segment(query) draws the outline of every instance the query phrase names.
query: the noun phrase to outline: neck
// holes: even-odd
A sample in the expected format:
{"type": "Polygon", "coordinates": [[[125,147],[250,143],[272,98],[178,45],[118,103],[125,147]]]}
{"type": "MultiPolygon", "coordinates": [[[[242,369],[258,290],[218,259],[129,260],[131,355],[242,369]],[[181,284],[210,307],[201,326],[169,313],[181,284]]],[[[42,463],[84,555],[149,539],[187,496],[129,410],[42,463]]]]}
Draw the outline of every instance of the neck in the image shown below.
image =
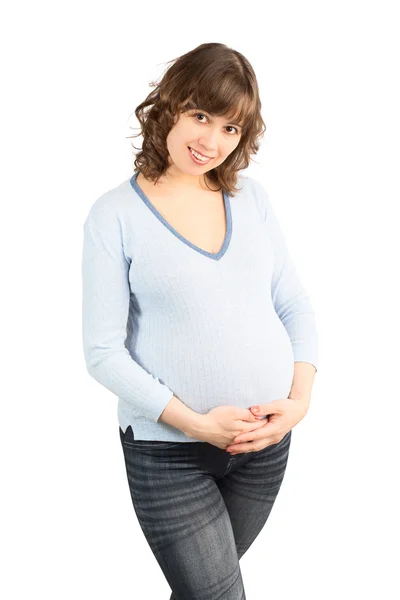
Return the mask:
{"type": "Polygon", "coordinates": [[[140,171],[137,178],[137,180],[140,185],[141,180],[147,181],[166,193],[170,192],[179,194],[181,191],[184,195],[187,191],[191,193],[200,192],[220,191],[220,187],[211,182],[207,177],[207,174],[204,174],[196,176],[184,173],[181,171],[176,169],[174,170],[170,167],[159,179],[157,183],[146,180],[140,171]]]}
{"type": "Polygon", "coordinates": [[[206,184],[207,179],[205,174],[199,175],[193,175],[174,170],[170,168],[160,179],[159,183],[170,189],[181,190],[196,190],[201,191],[209,189],[206,184]]]}

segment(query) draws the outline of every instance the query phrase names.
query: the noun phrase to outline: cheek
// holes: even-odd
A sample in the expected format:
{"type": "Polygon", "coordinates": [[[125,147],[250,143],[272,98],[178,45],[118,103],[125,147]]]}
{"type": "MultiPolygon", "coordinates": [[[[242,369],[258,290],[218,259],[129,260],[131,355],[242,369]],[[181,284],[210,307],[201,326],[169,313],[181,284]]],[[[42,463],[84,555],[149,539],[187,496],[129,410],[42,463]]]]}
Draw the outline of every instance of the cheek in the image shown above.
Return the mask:
{"type": "Polygon", "coordinates": [[[185,140],[183,135],[176,126],[174,129],[170,131],[169,135],[167,137],[167,146],[170,150],[175,151],[180,151],[182,147],[185,143],[185,140]]]}
{"type": "Polygon", "coordinates": [[[236,140],[226,145],[226,155],[228,155],[235,151],[239,144],[239,141],[236,140]]]}

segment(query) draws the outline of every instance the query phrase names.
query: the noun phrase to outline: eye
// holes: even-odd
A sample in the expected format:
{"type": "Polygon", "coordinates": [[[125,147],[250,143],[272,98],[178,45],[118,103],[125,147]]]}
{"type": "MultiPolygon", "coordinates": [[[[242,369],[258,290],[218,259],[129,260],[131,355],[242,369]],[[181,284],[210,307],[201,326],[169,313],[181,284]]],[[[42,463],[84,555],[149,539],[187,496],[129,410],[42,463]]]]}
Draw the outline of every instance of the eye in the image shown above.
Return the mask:
{"type": "Polygon", "coordinates": [[[199,115],[204,117],[207,118],[206,115],[205,115],[202,113],[198,112],[193,115],[195,118],[199,115]]]}
{"type": "Polygon", "coordinates": [[[238,129],[235,127],[231,126],[227,126],[228,128],[233,129],[234,129],[236,133],[238,133],[238,129]]]}
{"type": "MultiPolygon", "coordinates": [[[[197,112],[192,115],[197,119],[195,120],[199,120],[197,118],[199,115],[206,118],[207,119],[206,115],[202,114],[204,113],[197,112]]],[[[236,127],[232,126],[227,126],[228,129],[234,129],[237,135],[239,133],[238,129],[236,127]]],[[[201,122],[200,120],[199,122],[201,122]]]]}

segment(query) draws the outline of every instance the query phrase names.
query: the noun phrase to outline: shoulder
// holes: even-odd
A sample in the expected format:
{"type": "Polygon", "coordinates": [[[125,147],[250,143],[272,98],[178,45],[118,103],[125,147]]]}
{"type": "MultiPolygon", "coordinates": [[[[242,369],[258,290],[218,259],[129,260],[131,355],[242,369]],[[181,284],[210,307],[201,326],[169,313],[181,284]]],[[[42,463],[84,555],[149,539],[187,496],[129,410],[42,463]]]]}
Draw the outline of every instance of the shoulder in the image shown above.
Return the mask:
{"type": "Polygon", "coordinates": [[[269,196],[264,184],[255,178],[250,176],[241,174],[238,178],[238,184],[241,189],[240,193],[245,195],[248,199],[254,203],[262,222],[266,220],[268,211],[270,210],[269,196]]]}
{"type": "Polygon", "coordinates": [[[102,229],[113,226],[113,224],[122,224],[125,220],[129,211],[133,205],[134,194],[132,194],[132,187],[129,178],[113,188],[106,191],[94,201],[90,207],[84,222],[84,226],[89,225],[96,229],[102,229]]]}

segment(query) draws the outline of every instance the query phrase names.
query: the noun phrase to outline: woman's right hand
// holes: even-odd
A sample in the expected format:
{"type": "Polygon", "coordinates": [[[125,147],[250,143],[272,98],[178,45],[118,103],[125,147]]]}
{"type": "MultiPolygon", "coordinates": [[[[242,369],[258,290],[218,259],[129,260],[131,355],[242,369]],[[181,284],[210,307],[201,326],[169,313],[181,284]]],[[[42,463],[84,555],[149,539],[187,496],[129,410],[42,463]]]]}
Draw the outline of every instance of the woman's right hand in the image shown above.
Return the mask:
{"type": "Polygon", "coordinates": [[[228,405],[224,406],[219,406],[212,409],[207,413],[202,416],[201,430],[196,432],[195,437],[201,441],[205,441],[217,447],[225,450],[227,446],[232,443],[234,438],[242,433],[253,431],[262,427],[265,425],[265,419],[257,419],[249,409],[228,405]]]}

